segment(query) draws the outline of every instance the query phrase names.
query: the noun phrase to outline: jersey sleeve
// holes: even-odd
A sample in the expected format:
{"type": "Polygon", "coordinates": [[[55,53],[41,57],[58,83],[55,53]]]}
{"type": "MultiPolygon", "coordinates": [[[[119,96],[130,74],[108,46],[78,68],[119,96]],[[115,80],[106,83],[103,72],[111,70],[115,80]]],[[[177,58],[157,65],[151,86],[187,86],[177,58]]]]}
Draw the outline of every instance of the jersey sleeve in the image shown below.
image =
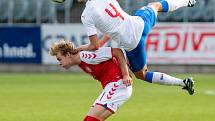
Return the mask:
{"type": "Polygon", "coordinates": [[[82,14],[81,19],[82,22],[87,32],[88,37],[89,36],[97,34],[97,30],[95,26],[94,21],[92,16],[93,12],[90,12],[93,10],[88,10],[86,7],[82,14]]]}
{"type": "Polygon", "coordinates": [[[112,59],[113,55],[112,56],[112,51],[111,47],[103,47],[95,51],[81,51],[80,53],[80,57],[81,61],[82,61],[89,64],[98,64],[105,61],[112,59]]]}

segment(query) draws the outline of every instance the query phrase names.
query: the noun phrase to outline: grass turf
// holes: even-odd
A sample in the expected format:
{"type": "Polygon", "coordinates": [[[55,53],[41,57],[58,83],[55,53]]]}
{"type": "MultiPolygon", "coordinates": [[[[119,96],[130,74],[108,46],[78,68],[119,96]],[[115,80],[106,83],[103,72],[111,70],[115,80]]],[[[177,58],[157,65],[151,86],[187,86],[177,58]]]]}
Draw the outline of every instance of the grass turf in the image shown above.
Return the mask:
{"type": "MultiPolygon", "coordinates": [[[[99,83],[94,80],[89,76],[81,73],[76,74],[64,73],[48,73],[44,74],[22,73],[13,73],[9,74],[3,72],[0,76],[0,121],[81,121],[88,111],[91,105],[100,93],[102,89],[99,83]]],[[[215,75],[189,74],[189,76],[193,76],[196,81],[196,95],[190,96],[186,91],[182,91],[180,87],[167,86],[163,86],[147,83],[140,80],[134,80],[133,90],[133,94],[129,101],[128,101],[118,110],[119,111],[107,120],[110,121],[215,121],[215,75]]],[[[175,75],[179,77],[183,78],[187,75],[175,75]]]]}

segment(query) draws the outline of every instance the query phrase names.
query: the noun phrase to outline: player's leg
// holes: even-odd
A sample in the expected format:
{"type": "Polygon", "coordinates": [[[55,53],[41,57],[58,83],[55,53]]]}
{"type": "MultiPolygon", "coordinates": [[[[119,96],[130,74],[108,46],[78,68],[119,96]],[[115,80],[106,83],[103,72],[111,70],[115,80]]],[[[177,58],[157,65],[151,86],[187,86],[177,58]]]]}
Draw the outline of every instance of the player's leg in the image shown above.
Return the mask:
{"type": "Polygon", "coordinates": [[[163,85],[171,85],[185,87],[186,85],[182,79],[176,78],[172,76],[168,75],[164,73],[158,72],[147,71],[147,67],[146,64],[143,68],[143,69],[140,70],[133,73],[135,74],[136,78],[152,83],[163,85]]]}
{"type": "Polygon", "coordinates": [[[159,10],[159,12],[163,12],[174,11],[178,9],[178,8],[185,7],[193,7],[196,2],[196,0],[163,0],[159,2],[162,4],[162,10],[159,10]]]}
{"type": "Polygon", "coordinates": [[[164,85],[180,86],[184,88],[183,89],[187,90],[190,95],[192,95],[194,92],[194,82],[192,78],[187,78],[183,80],[184,79],[177,78],[164,73],[158,72],[147,71],[145,74],[145,78],[144,80],[148,82],[153,83],[164,85]]]}
{"type": "Polygon", "coordinates": [[[192,78],[187,78],[183,80],[179,78],[174,77],[164,73],[158,72],[147,71],[147,67],[145,65],[144,68],[139,71],[135,72],[134,73],[136,77],[137,78],[143,80],[147,82],[152,83],[163,85],[178,86],[184,87],[181,89],[183,89],[187,90],[190,95],[194,94],[194,82],[192,78]]]}
{"type": "Polygon", "coordinates": [[[165,12],[174,11],[178,9],[179,8],[188,6],[186,7],[193,7],[196,2],[196,0],[162,0],[159,2],[153,2],[148,4],[147,6],[154,9],[154,11],[159,12],[165,12]]]}
{"type": "Polygon", "coordinates": [[[95,105],[95,106],[91,108],[84,120],[85,121],[104,121],[105,120],[112,115],[112,112],[108,110],[102,106],[100,105],[95,105]]]}
{"type": "Polygon", "coordinates": [[[112,82],[106,85],[103,91],[94,103],[93,106],[88,113],[84,120],[85,121],[103,121],[105,120],[118,110],[119,107],[127,101],[130,97],[132,93],[132,86],[130,86],[126,87],[126,86],[123,82],[121,78],[120,80],[116,82],[112,82]]]}
{"type": "Polygon", "coordinates": [[[179,86],[184,87],[186,86],[182,79],[177,78],[164,73],[158,72],[147,71],[146,73],[145,71],[145,75],[144,80],[148,82],[153,83],[164,85],[168,85],[179,86]]]}
{"type": "Polygon", "coordinates": [[[187,79],[183,80],[166,74],[159,72],[157,72],[147,71],[146,53],[145,41],[145,37],[143,35],[142,37],[136,48],[133,50],[128,52],[127,50],[126,53],[126,54],[129,61],[130,67],[130,68],[137,78],[148,82],[153,83],[164,85],[169,85],[180,86],[187,90],[190,93],[188,94],[192,94],[194,93],[193,84],[193,80],[191,79],[187,79]]]}

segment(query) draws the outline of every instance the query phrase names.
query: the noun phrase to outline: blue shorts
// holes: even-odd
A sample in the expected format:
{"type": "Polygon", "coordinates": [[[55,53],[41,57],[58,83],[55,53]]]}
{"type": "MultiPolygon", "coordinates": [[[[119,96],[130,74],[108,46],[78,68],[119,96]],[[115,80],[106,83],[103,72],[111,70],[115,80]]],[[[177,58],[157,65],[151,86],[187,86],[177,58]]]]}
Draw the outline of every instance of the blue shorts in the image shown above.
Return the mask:
{"type": "Polygon", "coordinates": [[[130,67],[130,69],[134,72],[140,71],[146,64],[146,43],[147,37],[152,27],[155,25],[157,17],[156,16],[153,9],[149,7],[144,8],[146,9],[141,9],[136,11],[135,16],[138,16],[142,18],[144,22],[144,28],[141,39],[136,48],[130,51],[126,51],[126,54],[129,61],[130,67]]]}

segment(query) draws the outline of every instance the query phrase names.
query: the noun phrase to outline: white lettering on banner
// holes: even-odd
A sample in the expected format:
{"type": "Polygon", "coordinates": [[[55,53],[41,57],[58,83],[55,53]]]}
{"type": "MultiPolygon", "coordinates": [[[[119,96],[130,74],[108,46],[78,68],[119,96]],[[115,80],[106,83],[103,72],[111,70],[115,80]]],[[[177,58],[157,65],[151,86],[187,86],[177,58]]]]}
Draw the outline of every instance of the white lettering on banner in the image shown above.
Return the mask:
{"type": "Polygon", "coordinates": [[[156,27],[149,35],[147,40],[148,62],[151,63],[162,63],[195,64],[215,64],[215,31],[215,26],[209,26],[206,24],[194,25],[196,24],[175,24],[171,25],[163,24],[159,24],[161,25],[156,27]]]}
{"type": "MultiPolygon", "coordinates": [[[[151,47],[155,51],[159,51],[158,49],[159,45],[162,40],[159,39],[161,36],[165,36],[163,37],[167,39],[162,41],[165,43],[163,49],[166,51],[174,51],[178,50],[178,49],[182,51],[186,51],[188,49],[189,45],[188,39],[189,39],[191,45],[191,49],[194,51],[201,51],[200,48],[204,43],[204,41],[206,41],[208,37],[215,37],[215,32],[213,33],[193,33],[195,32],[189,33],[188,32],[181,34],[176,32],[172,32],[172,33],[169,32],[162,35],[159,33],[155,33],[149,34],[149,36],[147,42],[147,50],[151,47]],[[154,37],[158,39],[155,40],[153,40],[154,37]],[[190,40],[188,37],[189,34],[190,38],[190,40]],[[172,42],[173,41],[175,42],[172,42]]],[[[211,46],[213,45],[208,45],[211,46]]]]}
{"type": "Polygon", "coordinates": [[[0,49],[1,51],[0,53],[2,53],[1,55],[5,57],[6,58],[34,58],[36,57],[36,53],[33,52],[33,45],[29,43],[26,47],[23,47],[19,46],[21,47],[9,46],[6,42],[4,45],[3,43],[3,48],[0,49]]]}

